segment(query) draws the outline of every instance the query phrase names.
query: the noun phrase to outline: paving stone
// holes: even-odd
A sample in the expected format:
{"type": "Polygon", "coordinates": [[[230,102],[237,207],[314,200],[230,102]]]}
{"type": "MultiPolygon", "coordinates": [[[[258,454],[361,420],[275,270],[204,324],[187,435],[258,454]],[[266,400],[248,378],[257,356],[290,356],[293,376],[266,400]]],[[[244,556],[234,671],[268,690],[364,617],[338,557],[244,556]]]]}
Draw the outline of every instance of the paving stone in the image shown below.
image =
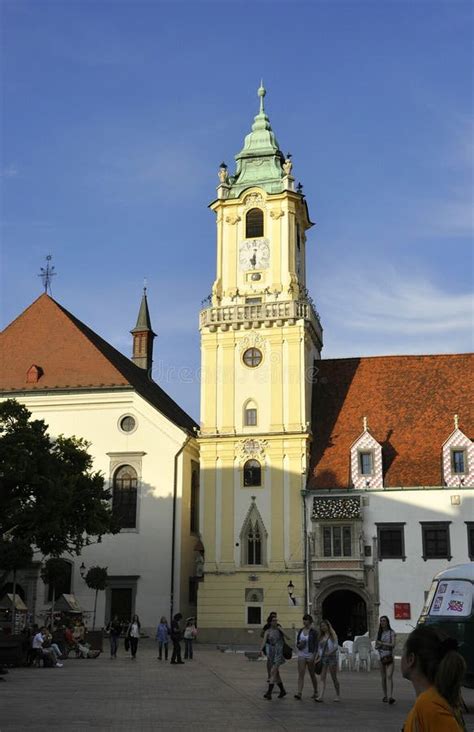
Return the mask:
{"type": "MultiPolygon", "coordinates": [[[[105,730],[151,732],[155,730],[221,731],[302,730],[313,728],[351,732],[399,731],[414,699],[412,686],[402,678],[398,668],[395,673],[395,705],[382,704],[379,672],[342,672],[340,676],[342,702],[333,704],[334,695],[330,680],[326,691],[327,701],[318,705],[310,698],[311,690],[308,678],[301,702],[293,699],[297,678],[296,660],[286,662],[281,673],[289,694],[283,699],[264,700],[262,695],[266,690],[266,670],[264,662],[250,662],[241,654],[219,652],[215,647],[196,645],[194,660],[182,666],[173,666],[156,658],[156,648],[152,641],[141,641],[136,662],[131,660],[122,649],[118,659],[113,661],[105,654],[95,660],[67,659],[62,669],[32,668],[12,669],[0,687],[0,732],[23,732],[27,729],[37,732],[81,732],[105,730]]],[[[464,690],[465,699],[474,709],[474,690],[464,690]]],[[[467,732],[474,732],[474,715],[467,715],[467,732]]]]}

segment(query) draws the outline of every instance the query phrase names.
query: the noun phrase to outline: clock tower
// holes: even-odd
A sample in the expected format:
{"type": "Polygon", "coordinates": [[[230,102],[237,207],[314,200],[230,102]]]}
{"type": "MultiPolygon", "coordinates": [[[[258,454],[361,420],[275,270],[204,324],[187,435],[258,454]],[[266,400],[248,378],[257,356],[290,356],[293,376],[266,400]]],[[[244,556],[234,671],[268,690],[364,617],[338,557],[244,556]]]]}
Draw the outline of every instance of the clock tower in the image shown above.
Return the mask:
{"type": "Polygon", "coordinates": [[[265,89],[261,85],[258,91],[260,108],[241,151],[237,154],[235,175],[230,175],[224,162],[220,166],[216,200],[209,205],[216,215],[217,235],[216,274],[208,307],[200,312],[202,370],[200,447],[201,473],[201,503],[200,528],[204,553],[204,576],[198,591],[198,620],[202,639],[227,642],[249,641],[249,632],[257,632],[271,610],[277,610],[281,625],[289,627],[300,619],[305,597],[303,502],[311,438],[311,403],[314,368],[322,347],[322,327],[306,287],[306,233],[312,225],[301,185],[295,186],[290,155],[283,156],[264,108],[265,89]]]}

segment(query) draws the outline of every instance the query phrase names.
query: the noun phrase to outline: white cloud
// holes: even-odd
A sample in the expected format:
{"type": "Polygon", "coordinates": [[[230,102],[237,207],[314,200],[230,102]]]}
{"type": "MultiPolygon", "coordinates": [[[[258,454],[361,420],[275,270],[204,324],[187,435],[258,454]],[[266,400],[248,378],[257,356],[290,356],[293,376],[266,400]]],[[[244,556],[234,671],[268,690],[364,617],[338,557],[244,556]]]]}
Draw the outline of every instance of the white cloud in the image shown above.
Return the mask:
{"type": "Polygon", "coordinates": [[[473,344],[473,297],[468,293],[452,293],[444,291],[425,278],[406,275],[386,266],[383,271],[341,271],[338,277],[328,278],[320,284],[318,302],[322,311],[326,345],[324,357],[379,355],[390,353],[428,353],[470,351],[473,344]]]}
{"type": "Polygon", "coordinates": [[[9,164],[0,170],[0,177],[7,179],[15,178],[19,176],[19,171],[17,167],[13,164],[9,164]]]}

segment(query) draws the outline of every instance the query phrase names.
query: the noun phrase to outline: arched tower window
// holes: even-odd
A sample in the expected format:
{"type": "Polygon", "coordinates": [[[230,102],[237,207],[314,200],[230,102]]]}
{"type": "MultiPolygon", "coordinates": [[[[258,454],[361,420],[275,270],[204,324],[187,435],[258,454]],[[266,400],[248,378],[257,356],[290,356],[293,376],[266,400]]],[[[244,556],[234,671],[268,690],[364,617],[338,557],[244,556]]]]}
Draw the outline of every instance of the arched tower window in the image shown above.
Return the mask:
{"type": "Polygon", "coordinates": [[[267,534],[259,512],[254,501],[252,504],[244,523],[240,537],[241,539],[241,560],[243,565],[264,565],[266,561],[266,546],[267,534]]]}
{"type": "Polygon", "coordinates": [[[123,465],[117,469],[114,475],[113,482],[113,499],[112,508],[114,516],[118,519],[121,528],[136,528],[137,500],[137,486],[138,482],[136,470],[129,465],[123,465]]]}
{"type": "Polygon", "coordinates": [[[249,210],[246,216],[246,238],[252,238],[263,237],[264,233],[264,216],[263,211],[259,208],[254,208],[249,210]]]}
{"type": "Polygon", "coordinates": [[[243,419],[244,426],[257,426],[257,406],[253,400],[248,400],[244,406],[244,410],[243,419]]]}
{"type": "Polygon", "coordinates": [[[246,461],[243,468],[243,477],[244,487],[257,487],[261,486],[261,465],[258,460],[252,459],[246,461]]]}

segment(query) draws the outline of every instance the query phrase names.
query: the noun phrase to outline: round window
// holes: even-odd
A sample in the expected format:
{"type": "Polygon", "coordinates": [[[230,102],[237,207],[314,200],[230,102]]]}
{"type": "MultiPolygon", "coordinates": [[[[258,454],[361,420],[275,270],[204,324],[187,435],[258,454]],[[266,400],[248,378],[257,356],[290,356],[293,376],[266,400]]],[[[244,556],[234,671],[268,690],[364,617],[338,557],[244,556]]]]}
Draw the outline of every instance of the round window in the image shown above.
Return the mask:
{"type": "Polygon", "coordinates": [[[243,361],[247,366],[252,368],[257,367],[261,363],[262,359],[262,354],[260,350],[253,347],[246,350],[243,355],[243,361]]]}
{"type": "Polygon", "coordinates": [[[124,432],[132,432],[136,427],[136,421],[133,416],[128,415],[121,418],[119,423],[120,429],[124,432]]]}

